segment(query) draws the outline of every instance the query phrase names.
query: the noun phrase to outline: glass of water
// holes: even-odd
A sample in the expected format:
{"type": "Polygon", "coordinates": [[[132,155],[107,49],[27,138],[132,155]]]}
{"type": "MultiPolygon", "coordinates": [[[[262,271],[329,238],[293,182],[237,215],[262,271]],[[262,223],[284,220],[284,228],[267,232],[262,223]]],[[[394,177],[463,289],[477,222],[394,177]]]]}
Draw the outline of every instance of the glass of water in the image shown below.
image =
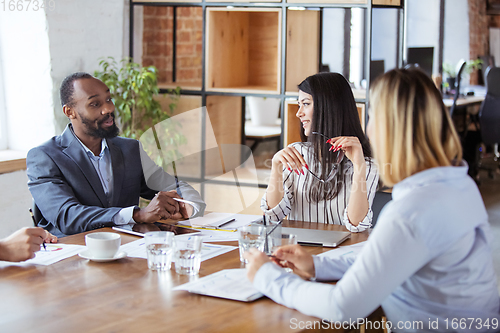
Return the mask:
{"type": "Polygon", "coordinates": [[[243,257],[243,253],[247,251],[252,247],[256,248],[260,251],[264,251],[265,240],[266,238],[266,227],[259,225],[249,225],[238,229],[239,236],[238,241],[239,245],[240,261],[246,263],[248,262],[243,257]]]}
{"type": "MultiPolygon", "coordinates": [[[[290,245],[294,245],[298,244],[297,235],[295,234],[281,234],[278,243],[275,243],[272,248],[272,253],[273,253],[281,246],[290,245]]],[[[289,272],[289,273],[294,271],[290,268],[288,268],[284,267],[285,271],[289,272]]],[[[286,261],[282,263],[285,265],[286,261]]]]}
{"type": "Polygon", "coordinates": [[[202,237],[201,235],[195,235],[187,237],[179,238],[179,237],[175,239],[175,256],[174,254],[175,268],[177,274],[186,275],[195,275],[199,273],[201,261],[202,237]]]}
{"type": "Polygon", "coordinates": [[[173,245],[174,233],[167,231],[155,231],[151,232],[147,232],[144,237],[146,243],[148,266],[150,270],[164,271],[170,269],[173,253],[173,245]]]}
{"type": "Polygon", "coordinates": [[[297,235],[295,234],[282,234],[281,233],[280,238],[277,243],[274,243],[271,249],[271,253],[274,253],[280,246],[289,245],[294,245],[298,244],[297,239],[297,235]]]}

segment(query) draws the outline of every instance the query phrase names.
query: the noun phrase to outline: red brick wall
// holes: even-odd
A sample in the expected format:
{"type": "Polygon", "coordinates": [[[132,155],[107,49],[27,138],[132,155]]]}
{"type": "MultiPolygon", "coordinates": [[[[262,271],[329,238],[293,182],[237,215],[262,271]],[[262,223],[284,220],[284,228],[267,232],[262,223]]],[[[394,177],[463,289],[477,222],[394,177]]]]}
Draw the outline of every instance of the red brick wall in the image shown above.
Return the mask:
{"type": "MultiPolygon", "coordinates": [[[[469,34],[470,32],[469,40],[470,44],[469,48],[470,52],[470,59],[476,59],[480,56],[489,54],[489,41],[488,18],[486,14],[486,0],[468,0],[469,12],[469,34]]],[[[470,74],[470,84],[478,84],[477,71],[470,74]]]]}
{"type": "MultiPolygon", "coordinates": [[[[158,69],[158,75],[159,83],[172,83],[173,37],[173,7],[145,6],[143,17],[144,21],[143,40],[143,66],[155,65],[158,69]]],[[[201,82],[202,70],[201,66],[202,62],[202,7],[178,7],[177,9],[176,78],[176,82],[182,82],[197,83],[201,82]]]]}

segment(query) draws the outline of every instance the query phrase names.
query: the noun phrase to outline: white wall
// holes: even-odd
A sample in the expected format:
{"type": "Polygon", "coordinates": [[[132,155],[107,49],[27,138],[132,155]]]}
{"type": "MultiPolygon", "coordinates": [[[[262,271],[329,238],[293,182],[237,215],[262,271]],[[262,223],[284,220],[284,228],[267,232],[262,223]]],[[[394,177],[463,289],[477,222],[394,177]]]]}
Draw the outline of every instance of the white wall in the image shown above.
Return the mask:
{"type": "Polygon", "coordinates": [[[470,56],[469,49],[469,28],[468,5],[468,0],[445,0],[445,21],[444,40],[443,61],[453,64],[457,64],[462,59],[469,60],[470,56]]]}
{"type": "Polygon", "coordinates": [[[3,67],[2,49],[1,36],[0,39],[0,150],[7,149],[8,145],[7,135],[7,121],[5,105],[4,89],[5,83],[4,84],[3,67]]]}
{"type": "Polygon", "coordinates": [[[4,106],[5,110],[3,120],[7,130],[0,133],[3,137],[4,145],[1,149],[27,150],[33,146],[46,140],[52,136],[54,132],[52,90],[52,83],[50,75],[51,65],[48,47],[48,40],[45,13],[41,10],[36,11],[0,11],[0,48],[1,68],[0,73],[3,77],[4,106]]]}
{"type": "MultiPolygon", "coordinates": [[[[59,99],[59,86],[64,76],[77,71],[86,71],[92,74],[98,67],[99,57],[112,56],[119,60],[128,53],[128,0],[57,0],[54,10],[38,11],[8,12],[0,11],[0,110],[7,108],[5,122],[0,115],[0,120],[8,131],[8,148],[26,150],[41,143],[56,134],[60,134],[67,122],[62,112],[59,99]]],[[[0,238],[6,236],[21,227],[33,225],[28,210],[31,206],[31,196],[27,186],[26,170],[0,175],[0,188],[5,190],[0,192],[0,238]]],[[[0,125],[0,136],[5,133],[0,125]]],[[[0,138],[0,150],[6,148],[1,146],[0,138]]]]}
{"type": "Polygon", "coordinates": [[[27,186],[28,179],[25,171],[19,171],[11,173],[5,174],[0,174],[0,186],[3,190],[0,193],[0,238],[5,237],[23,226],[33,226],[33,223],[29,214],[29,209],[32,205],[32,198],[27,186]]]}
{"type": "Polygon", "coordinates": [[[440,27],[439,23],[440,17],[440,0],[408,0],[407,5],[407,47],[434,47],[434,52],[433,73],[439,73],[439,33],[440,27]]]}
{"type": "Polygon", "coordinates": [[[359,8],[352,8],[351,13],[351,41],[350,68],[350,72],[349,81],[354,83],[357,89],[361,86],[361,82],[364,78],[363,71],[365,67],[365,58],[364,54],[365,50],[365,42],[364,38],[365,30],[365,9],[359,8]]]}
{"type": "Polygon", "coordinates": [[[322,63],[329,66],[330,71],[333,72],[343,73],[344,47],[344,22],[345,10],[337,8],[325,8],[323,11],[323,25],[322,58],[322,63]]]}
{"type": "Polygon", "coordinates": [[[372,18],[372,36],[371,45],[372,49],[371,58],[373,60],[384,60],[385,71],[395,68],[397,65],[397,31],[399,24],[397,17],[398,11],[397,9],[378,8],[374,8],[372,18]]]}
{"type": "Polygon", "coordinates": [[[64,77],[74,72],[83,71],[93,74],[94,70],[98,69],[99,58],[111,56],[118,60],[127,54],[126,50],[128,46],[128,8],[125,4],[126,0],[87,0],[83,1],[65,0],[58,0],[54,11],[47,10],[48,32],[49,44],[52,66],[51,76],[53,84],[52,95],[54,102],[53,112],[56,120],[56,133],[60,133],[68,122],[61,109],[59,94],[59,87],[64,77]]]}

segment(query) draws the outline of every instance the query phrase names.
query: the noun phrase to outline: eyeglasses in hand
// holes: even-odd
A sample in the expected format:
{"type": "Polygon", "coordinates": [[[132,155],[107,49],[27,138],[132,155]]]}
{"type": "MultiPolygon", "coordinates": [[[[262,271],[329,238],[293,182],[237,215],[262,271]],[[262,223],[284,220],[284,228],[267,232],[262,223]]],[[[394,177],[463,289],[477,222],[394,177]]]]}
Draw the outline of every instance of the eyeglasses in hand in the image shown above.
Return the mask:
{"type": "MultiPolygon", "coordinates": [[[[311,170],[307,169],[312,176],[316,179],[322,183],[326,183],[332,180],[335,176],[338,171],[339,166],[343,159],[345,155],[343,151],[344,150],[338,150],[337,155],[336,162],[334,163],[333,168],[326,179],[323,179],[314,174],[311,170]]],[[[311,132],[311,133],[316,135],[320,135],[329,140],[330,138],[323,134],[318,132],[311,132]]]]}

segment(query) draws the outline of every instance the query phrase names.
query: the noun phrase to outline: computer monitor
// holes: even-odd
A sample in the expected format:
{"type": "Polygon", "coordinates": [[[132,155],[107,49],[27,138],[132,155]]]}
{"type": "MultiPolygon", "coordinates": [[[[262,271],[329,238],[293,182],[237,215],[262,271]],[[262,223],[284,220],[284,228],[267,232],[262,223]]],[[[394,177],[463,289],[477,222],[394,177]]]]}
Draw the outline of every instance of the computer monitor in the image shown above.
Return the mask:
{"type": "Polygon", "coordinates": [[[372,82],[379,76],[385,73],[385,61],[383,60],[371,60],[370,65],[370,82],[372,82]]]}
{"type": "Polygon", "coordinates": [[[422,70],[430,77],[432,77],[433,69],[433,61],[434,47],[409,47],[407,55],[407,64],[411,64],[417,66],[422,70]]]}

